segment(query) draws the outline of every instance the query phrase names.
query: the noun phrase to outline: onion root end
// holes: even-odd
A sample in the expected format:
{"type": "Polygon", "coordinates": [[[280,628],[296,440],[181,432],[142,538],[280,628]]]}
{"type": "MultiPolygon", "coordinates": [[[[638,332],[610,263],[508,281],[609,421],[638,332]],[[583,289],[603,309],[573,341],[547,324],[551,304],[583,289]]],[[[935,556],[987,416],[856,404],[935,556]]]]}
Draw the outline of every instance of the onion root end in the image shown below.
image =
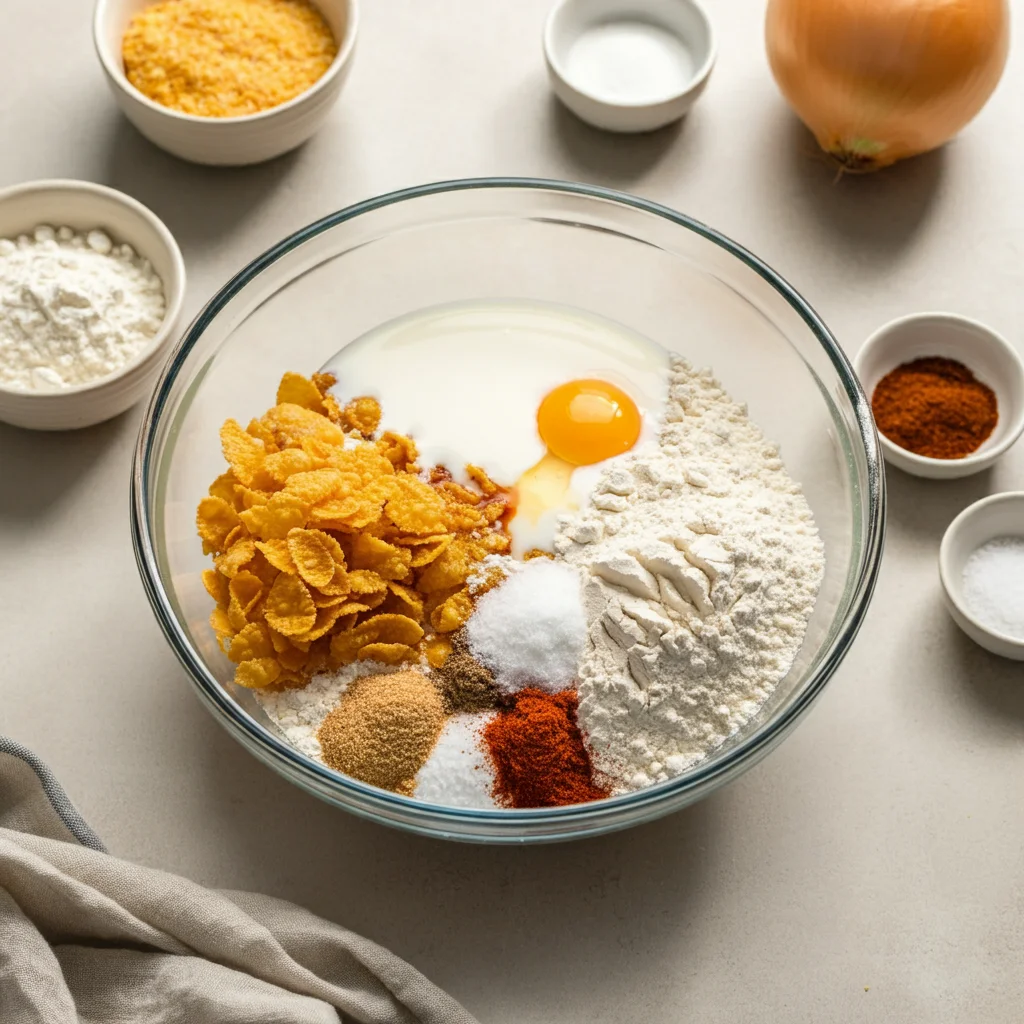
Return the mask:
{"type": "Polygon", "coordinates": [[[835,165],[840,176],[844,174],[865,174],[874,172],[894,163],[896,158],[885,152],[889,148],[884,144],[869,139],[856,137],[848,139],[826,141],[819,139],[819,144],[835,165]]]}

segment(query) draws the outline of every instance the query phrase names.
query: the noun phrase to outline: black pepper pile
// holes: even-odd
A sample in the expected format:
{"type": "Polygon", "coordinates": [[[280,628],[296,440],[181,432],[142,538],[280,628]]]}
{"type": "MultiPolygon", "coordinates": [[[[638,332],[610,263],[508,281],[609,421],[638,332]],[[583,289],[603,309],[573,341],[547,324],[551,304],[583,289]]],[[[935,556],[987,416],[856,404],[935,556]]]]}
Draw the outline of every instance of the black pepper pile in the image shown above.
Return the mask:
{"type": "Polygon", "coordinates": [[[493,674],[472,656],[464,630],[460,630],[452,636],[452,651],[442,666],[435,669],[431,677],[440,692],[447,714],[487,711],[499,707],[503,699],[495,684],[493,674]]]}

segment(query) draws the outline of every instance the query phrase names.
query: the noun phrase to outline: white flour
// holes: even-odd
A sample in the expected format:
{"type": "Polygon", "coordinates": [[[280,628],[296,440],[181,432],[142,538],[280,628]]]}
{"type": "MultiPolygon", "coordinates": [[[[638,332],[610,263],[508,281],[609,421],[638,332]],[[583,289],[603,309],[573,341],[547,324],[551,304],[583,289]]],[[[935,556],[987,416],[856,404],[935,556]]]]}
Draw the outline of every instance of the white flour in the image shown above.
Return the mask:
{"type": "Polygon", "coordinates": [[[166,310],[162,283],[149,264],[126,245],[114,245],[106,233],[96,230],[83,235],[66,228],[38,227],[32,236],[22,235],[15,241],[0,238],[0,385],[21,390],[52,390],[86,383],[113,374],[136,356],[159,329],[166,310]]]}
{"type": "Polygon", "coordinates": [[[694,372],[684,360],[673,359],[665,425],[659,440],[622,458],[603,475],[585,510],[562,520],[555,546],[560,556],[590,572],[585,591],[590,635],[579,669],[579,723],[590,743],[596,769],[609,777],[616,793],[634,790],[674,777],[698,762],[755,714],[788,670],[799,650],[823,575],[824,551],[805,498],[786,472],[777,450],[707,372],[694,372]]]}

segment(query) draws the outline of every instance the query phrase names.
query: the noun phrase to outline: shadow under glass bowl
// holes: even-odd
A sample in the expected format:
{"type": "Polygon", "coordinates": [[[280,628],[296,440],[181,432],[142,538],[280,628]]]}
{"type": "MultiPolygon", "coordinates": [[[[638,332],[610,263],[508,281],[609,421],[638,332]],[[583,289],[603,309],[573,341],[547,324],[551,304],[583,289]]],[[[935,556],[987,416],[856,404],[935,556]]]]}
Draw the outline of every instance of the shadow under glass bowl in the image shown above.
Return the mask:
{"type": "MultiPolygon", "coordinates": [[[[132,527],[139,569],[159,623],[200,697],[229,732],[259,759],[310,793],[371,820],[432,836],[483,842],[543,842],[598,834],[647,821],[696,801],[758,761],[784,737],[823,689],[856,635],[871,597],[882,553],[885,497],[879,447],[867,400],[839,344],[807,303],[764,263],[720,234],[668,208],[602,188],[534,179],[480,179],[426,185],[373,199],[328,216],[284,240],[240,272],[205,307],[180,342],[157,385],[141,430],[133,468],[132,527]],[[283,371],[312,372],[337,350],[382,323],[430,306],[478,299],[520,299],[571,306],[617,321],[713,372],[781,450],[789,472],[803,486],[825,543],[827,572],[802,647],[790,671],[757,715],[702,762],[678,778],[629,795],[572,807],[534,810],[462,810],[427,804],[358,782],[310,760],[287,744],[250,693],[232,684],[233,666],[220,651],[207,621],[212,606],[200,580],[207,561],[195,532],[195,507],[223,466],[217,431],[228,416],[244,423],[269,408],[283,371]]],[[[500,376],[503,354],[495,350],[494,373],[500,376]]]]}

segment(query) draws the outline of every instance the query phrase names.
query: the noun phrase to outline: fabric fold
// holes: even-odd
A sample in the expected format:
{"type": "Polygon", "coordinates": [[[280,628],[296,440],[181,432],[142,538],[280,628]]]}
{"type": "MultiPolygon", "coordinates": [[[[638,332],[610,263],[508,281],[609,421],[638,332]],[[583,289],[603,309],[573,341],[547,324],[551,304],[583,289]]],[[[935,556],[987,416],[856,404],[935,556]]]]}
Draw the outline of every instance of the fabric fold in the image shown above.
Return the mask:
{"type": "Polygon", "coordinates": [[[180,877],[120,860],[107,853],[43,764],[17,744],[0,738],[0,1018],[7,1024],[247,1024],[324,1024],[348,1019],[375,1024],[475,1024],[468,1012],[404,961],[374,943],[290,903],[254,893],[209,890],[180,877]]]}

